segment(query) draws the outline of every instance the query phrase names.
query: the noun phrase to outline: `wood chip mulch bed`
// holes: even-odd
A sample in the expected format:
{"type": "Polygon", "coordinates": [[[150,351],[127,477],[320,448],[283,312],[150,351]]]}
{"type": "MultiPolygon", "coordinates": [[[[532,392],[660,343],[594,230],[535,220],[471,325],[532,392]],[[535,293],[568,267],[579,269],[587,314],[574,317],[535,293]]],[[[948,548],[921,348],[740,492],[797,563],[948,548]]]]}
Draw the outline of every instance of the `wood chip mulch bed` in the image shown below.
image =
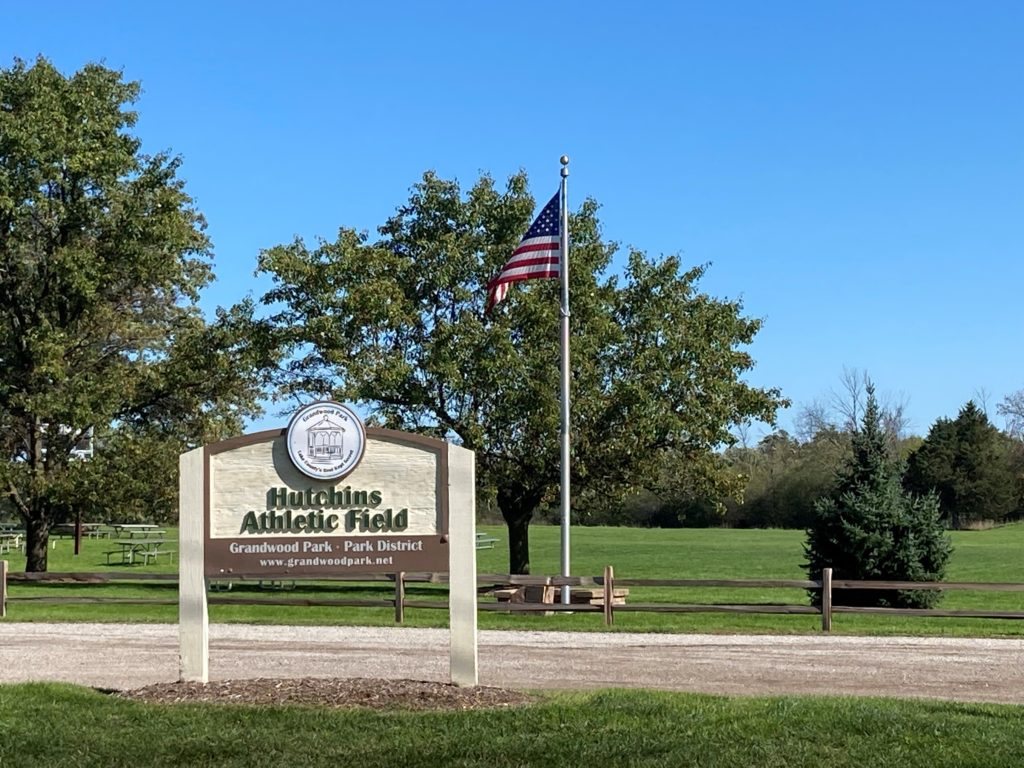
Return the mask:
{"type": "Polygon", "coordinates": [[[489,687],[462,687],[434,682],[359,678],[355,679],[310,678],[290,679],[258,678],[217,681],[208,683],[180,682],[150,685],[142,688],[116,692],[123,698],[161,704],[188,703],[198,702],[265,706],[296,705],[336,708],[354,708],[416,710],[464,710],[523,706],[534,701],[534,697],[518,691],[489,687]]]}

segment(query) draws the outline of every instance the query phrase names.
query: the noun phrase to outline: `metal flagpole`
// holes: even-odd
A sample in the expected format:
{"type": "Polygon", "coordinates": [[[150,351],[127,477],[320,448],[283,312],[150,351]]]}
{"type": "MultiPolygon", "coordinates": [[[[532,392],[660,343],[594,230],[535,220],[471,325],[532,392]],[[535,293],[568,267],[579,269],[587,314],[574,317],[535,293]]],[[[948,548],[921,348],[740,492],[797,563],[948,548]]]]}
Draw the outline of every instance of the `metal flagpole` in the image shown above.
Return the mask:
{"type": "MultiPolygon", "coordinates": [[[[570,576],[570,381],[569,348],[569,240],[567,196],[568,156],[564,155],[560,159],[561,164],[560,211],[561,215],[559,261],[561,286],[560,327],[561,349],[561,554],[562,576],[570,576]]],[[[571,588],[564,584],[561,595],[561,604],[568,605],[571,601],[571,588]]]]}

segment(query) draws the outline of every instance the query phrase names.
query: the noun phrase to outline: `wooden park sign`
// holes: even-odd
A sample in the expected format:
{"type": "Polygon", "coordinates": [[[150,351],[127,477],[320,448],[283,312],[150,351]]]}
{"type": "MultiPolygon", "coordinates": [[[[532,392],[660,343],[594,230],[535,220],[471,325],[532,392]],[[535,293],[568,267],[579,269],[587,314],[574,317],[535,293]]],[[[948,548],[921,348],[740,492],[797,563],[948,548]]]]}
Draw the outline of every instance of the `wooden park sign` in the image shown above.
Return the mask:
{"type": "Polygon", "coordinates": [[[198,448],[180,457],[180,679],[208,681],[207,580],[314,578],[332,575],[418,571],[450,573],[451,677],[456,684],[477,684],[474,453],[437,439],[391,430],[365,428],[353,410],[332,401],[305,406],[293,416],[288,428],[254,433],[198,448]]]}

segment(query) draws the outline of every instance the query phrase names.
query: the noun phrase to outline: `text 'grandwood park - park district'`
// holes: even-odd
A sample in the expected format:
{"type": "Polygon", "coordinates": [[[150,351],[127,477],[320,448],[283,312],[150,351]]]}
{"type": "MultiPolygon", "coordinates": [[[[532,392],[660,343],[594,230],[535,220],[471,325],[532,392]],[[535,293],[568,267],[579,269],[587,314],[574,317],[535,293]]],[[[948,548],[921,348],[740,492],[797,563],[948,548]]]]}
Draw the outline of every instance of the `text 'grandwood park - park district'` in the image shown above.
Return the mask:
{"type": "Polygon", "coordinates": [[[309,554],[318,553],[331,554],[336,552],[351,553],[393,552],[410,552],[423,551],[423,541],[391,541],[384,539],[362,541],[343,541],[339,547],[328,541],[311,541],[261,542],[257,543],[231,542],[228,550],[233,554],[309,554]]]}
{"type": "Polygon", "coordinates": [[[336,531],[381,533],[407,530],[408,524],[408,509],[373,511],[383,498],[379,490],[354,490],[347,486],[340,489],[335,488],[316,490],[309,488],[299,491],[281,487],[267,489],[267,512],[248,511],[243,518],[240,532],[244,534],[289,533],[331,533],[336,531]],[[309,512],[298,512],[291,508],[309,509],[309,512]],[[336,508],[339,512],[330,512],[329,508],[336,508]]]}

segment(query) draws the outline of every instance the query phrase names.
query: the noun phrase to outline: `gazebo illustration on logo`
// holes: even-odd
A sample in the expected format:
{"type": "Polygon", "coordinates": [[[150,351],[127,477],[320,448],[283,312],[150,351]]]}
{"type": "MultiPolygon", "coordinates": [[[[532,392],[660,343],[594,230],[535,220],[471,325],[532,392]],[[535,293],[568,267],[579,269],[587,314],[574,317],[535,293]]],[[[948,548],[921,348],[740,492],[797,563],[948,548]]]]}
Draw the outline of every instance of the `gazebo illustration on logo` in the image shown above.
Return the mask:
{"type": "Polygon", "coordinates": [[[330,416],[324,416],[321,420],[307,429],[307,442],[308,458],[312,463],[321,464],[331,464],[344,458],[344,445],[345,427],[331,420],[330,416]]]}

